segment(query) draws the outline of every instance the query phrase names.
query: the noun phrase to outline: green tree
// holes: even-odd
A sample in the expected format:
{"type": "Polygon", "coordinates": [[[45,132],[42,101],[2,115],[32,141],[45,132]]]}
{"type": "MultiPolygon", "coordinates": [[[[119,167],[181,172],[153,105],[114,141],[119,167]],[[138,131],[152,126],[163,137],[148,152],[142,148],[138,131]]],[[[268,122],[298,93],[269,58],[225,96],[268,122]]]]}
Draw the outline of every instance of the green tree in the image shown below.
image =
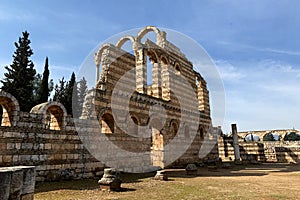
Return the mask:
{"type": "Polygon", "coordinates": [[[48,61],[48,57],[46,57],[44,69],[43,76],[41,83],[41,85],[39,93],[39,98],[38,103],[48,102],[48,97],[50,96],[51,88],[51,86],[53,90],[53,83],[51,84],[52,79],[49,83],[49,73],[50,74],[48,61]],[[50,87],[49,89],[49,84],[50,82],[50,87]]]}
{"type": "Polygon", "coordinates": [[[67,84],[65,94],[66,100],[64,106],[65,106],[68,113],[72,115],[73,115],[72,108],[72,100],[74,100],[76,102],[78,100],[77,93],[76,81],[75,73],[73,72],[69,81],[67,84]],[[75,85],[76,92],[74,92],[74,98],[73,95],[74,87],[75,85]]]}
{"type": "MultiPolygon", "coordinates": [[[[57,83],[55,87],[55,92],[53,100],[62,103],[65,107],[67,111],[68,114],[72,115],[72,102],[73,98],[75,101],[77,98],[77,92],[76,92],[74,93],[75,97],[72,97],[73,95],[74,86],[76,82],[76,80],[75,73],[73,72],[69,81],[67,83],[64,79],[64,76],[61,81],[60,79],[59,82],[59,86],[57,83]]],[[[77,88],[75,88],[76,90],[77,91],[77,88]]]]}
{"type": "Polygon", "coordinates": [[[35,76],[34,85],[34,101],[36,105],[42,103],[47,102],[51,92],[53,91],[53,82],[52,78],[49,82],[49,74],[50,74],[48,61],[48,57],[46,57],[43,75],[42,77],[39,73],[35,76]]]}
{"type": "Polygon", "coordinates": [[[81,115],[84,101],[86,95],[88,90],[87,83],[86,79],[84,77],[77,83],[79,84],[78,91],[78,116],[81,115]]]}
{"type": "Polygon", "coordinates": [[[263,141],[275,141],[274,135],[272,133],[268,133],[263,136],[263,141]]]}
{"type": "Polygon", "coordinates": [[[64,80],[64,76],[60,81],[59,79],[59,84],[56,84],[54,88],[55,94],[54,92],[53,100],[61,103],[64,105],[65,101],[66,101],[65,98],[66,85],[66,81],[64,80]]]}
{"type": "Polygon", "coordinates": [[[29,33],[26,31],[22,33],[22,37],[19,37],[18,43],[15,42],[16,51],[14,52],[12,65],[8,66],[5,66],[5,68],[8,72],[4,73],[5,79],[1,80],[2,84],[3,84],[1,88],[5,91],[10,93],[18,99],[20,106],[20,110],[29,112],[34,105],[33,88],[33,84],[36,72],[34,65],[30,58],[34,54],[30,46],[31,41],[29,39],[29,33]]]}
{"type": "Polygon", "coordinates": [[[299,141],[300,139],[300,135],[295,132],[289,132],[291,133],[287,133],[284,137],[284,140],[287,141],[299,141]]]}

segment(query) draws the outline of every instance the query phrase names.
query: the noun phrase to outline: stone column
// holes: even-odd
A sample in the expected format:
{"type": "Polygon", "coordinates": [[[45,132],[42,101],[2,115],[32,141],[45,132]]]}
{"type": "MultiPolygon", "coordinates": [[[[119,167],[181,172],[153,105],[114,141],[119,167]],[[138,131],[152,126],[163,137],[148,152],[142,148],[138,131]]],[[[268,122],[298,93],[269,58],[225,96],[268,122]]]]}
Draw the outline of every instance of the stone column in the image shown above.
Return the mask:
{"type": "Polygon", "coordinates": [[[162,98],[162,94],[161,81],[161,68],[159,63],[153,63],[152,76],[152,89],[153,95],[151,95],[158,98],[162,98]]]}
{"type": "Polygon", "coordinates": [[[146,55],[144,51],[144,49],[138,49],[135,54],[136,56],[136,91],[140,93],[147,94],[147,66],[146,55]]]}
{"type": "Polygon", "coordinates": [[[96,85],[99,80],[99,73],[100,69],[99,71],[100,65],[96,65],[96,85]]]}
{"type": "Polygon", "coordinates": [[[238,162],[240,161],[240,156],[239,145],[238,141],[237,128],[236,124],[235,124],[230,125],[232,126],[232,130],[233,142],[234,151],[235,161],[238,162]]]}
{"type": "Polygon", "coordinates": [[[162,69],[161,73],[162,79],[162,99],[167,101],[170,100],[170,73],[168,67],[168,65],[166,64],[162,64],[161,69],[162,69]]]}
{"type": "Polygon", "coordinates": [[[198,80],[197,85],[198,100],[199,104],[199,110],[204,112],[205,114],[210,115],[210,111],[209,96],[209,91],[207,89],[205,80],[201,77],[197,77],[198,80]]]}

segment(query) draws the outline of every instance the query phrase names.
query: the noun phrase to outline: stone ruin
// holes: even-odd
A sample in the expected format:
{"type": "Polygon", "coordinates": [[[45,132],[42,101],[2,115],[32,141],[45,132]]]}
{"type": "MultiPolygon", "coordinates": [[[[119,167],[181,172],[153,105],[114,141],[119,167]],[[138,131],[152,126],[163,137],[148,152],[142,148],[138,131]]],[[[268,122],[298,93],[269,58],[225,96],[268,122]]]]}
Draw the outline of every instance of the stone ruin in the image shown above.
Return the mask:
{"type": "MultiPolygon", "coordinates": [[[[153,26],[148,26],[140,30],[137,36],[124,36],[115,44],[103,44],[95,54],[96,74],[96,89],[91,92],[84,105],[81,119],[92,119],[96,117],[101,127],[101,133],[106,135],[113,144],[129,152],[150,152],[151,161],[153,166],[157,166],[162,168],[174,166],[185,166],[189,163],[200,162],[199,151],[208,130],[212,125],[210,113],[209,94],[206,82],[199,72],[193,70],[193,65],[180,50],[179,48],[166,39],[166,33],[153,26]],[[182,157],[176,157],[176,147],[187,145],[182,157]],[[154,32],[156,36],[156,42],[147,39],[142,43],[142,39],[150,32],[154,32]],[[132,43],[132,51],[126,51],[121,48],[127,41],[132,43]],[[177,142],[175,150],[167,146],[171,143],[177,142]],[[154,116],[161,111],[165,112],[163,116],[154,116]],[[194,138],[189,142],[187,138],[194,138]],[[94,110],[89,109],[94,106],[94,110]]],[[[211,159],[218,158],[217,145],[209,155],[211,159]]],[[[134,164],[134,158],[128,161],[134,166],[141,166],[141,162],[134,164]]]]}
{"type": "Polygon", "coordinates": [[[241,163],[249,163],[256,164],[260,162],[268,162],[291,163],[300,163],[300,141],[283,141],[284,136],[290,132],[295,132],[299,134],[300,131],[294,129],[290,130],[277,130],[255,131],[237,132],[237,128],[235,124],[232,124],[233,130],[231,135],[222,135],[219,139],[218,144],[219,148],[219,157],[224,161],[235,161],[241,163]],[[273,133],[279,136],[281,136],[279,141],[263,141],[263,136],[270,133],[273,133]],[[249,136],[251,138],[255,135],[256,140],[246,141],[245,138],[249,136]]]}
{"type": "MultiPolygon", "coordinates": [[[[0,103],[3,109],[2,123],[0,129],[0,167],[23,165],[31,165],[36,166],[36,181],[89,178],[102,175],[105,167],[115,167],[95,157],[83,143],[79,132],[83,131],[91,138],[103,135],[116,146],[128,152],[139,153],[145,153],[148,157],[145,161],[137,162],[138,157],[122,157],[123,155],[107,152],[108,158],[121,161],[116,168],[121,171],[144,171],[149,165],[161,168],[172,167],[184,167],[188,164],[203,161],[199,157],[199,151],[209,128],[212,124],[210,115],[209,94],[204,78],[197,72],[193,70],[193,65],[180,50],[179,48],[166,39],[166,33],[153,26],[147,26],[139,32],[136,37],[126,36],[120,39],[116,45],[106,44],[99,48],[95,55],[96,73],[97,79],[96,88],[89,91],[86,97],[81,117],[77,119],[71,118],[62,104],[55,102],[47,102],[33,107],[29,113],[20,111],[19,104],[16,98],[4,91],[0,91],[0,103]],[[128,98],[128,113],[124,113],[122,108],[116,108],[117,115],[113,113],[112,101],[119,103],[128,98]],[[152,30],[156,35],[156,42],[148,40],[142,42],[143,37],[152,30]],[[133,54],[122,49],[123,44],[128,41],[132,41],[133,54]],[[147,74],[147,65],[149,59],[152,66],[152,74],[147,74]],[[114,93],[114,89],[122,83],[124,75],[126,80],[118,92],[114,93]],[[183,153],[178,156],[177,147],[186,146],[183,153]],[[152,84],[147,84],[147,77],[152,76],[152,84]],[[154,116],[157,112],[163,110],[165,115],[154,116]],[[167,146],[172,142],[176,144],[173,149],[167,146]],[[190,94],[196,98],[189,98],[190,94]],[[166,118],[161,121],[161,116],[166,118]],[[125,91],[131,91],[130,95],[125,91]],[[113,94],[118,98],[112,98],[113,94]]],[[[218,159],[218,154],[217,144],[212,150],[205,159],[218,159]]]]}

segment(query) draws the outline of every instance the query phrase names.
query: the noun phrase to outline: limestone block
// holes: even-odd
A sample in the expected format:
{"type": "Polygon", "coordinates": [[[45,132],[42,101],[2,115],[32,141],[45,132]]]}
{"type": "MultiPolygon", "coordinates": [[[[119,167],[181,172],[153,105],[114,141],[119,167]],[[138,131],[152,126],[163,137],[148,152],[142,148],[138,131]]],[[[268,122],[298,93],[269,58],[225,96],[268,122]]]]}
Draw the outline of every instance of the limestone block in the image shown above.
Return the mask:
{"type": "Polygon", "coordinates": [[[10,192],[11,175],[11,172],[7,171],[9,170],[1,169],[0,167],[0,195],[1,199],[6,200],[8,200],[10,192]]]}

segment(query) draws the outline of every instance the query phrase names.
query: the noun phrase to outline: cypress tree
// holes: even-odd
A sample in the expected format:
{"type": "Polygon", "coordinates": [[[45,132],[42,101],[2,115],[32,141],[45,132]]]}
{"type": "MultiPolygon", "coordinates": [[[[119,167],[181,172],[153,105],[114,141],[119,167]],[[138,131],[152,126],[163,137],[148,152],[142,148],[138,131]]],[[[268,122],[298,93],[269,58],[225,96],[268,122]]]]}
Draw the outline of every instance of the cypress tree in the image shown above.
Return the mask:
{"type": "MultiPolygon", "coordinates": [[[[76,80],[75,73],[73,72],[69,81],[66,87],[65,96],[65,101],[66,99],[64,106],[65,106],[68,113],[72,115],[73,111],[72,113],[72,104],[73,96],[72,98],[73,94],[74,86],[76,84],[76,80]]],[[[75,95],[77,96],[77,92],[74,93],[76,93],[75,95]]],[[[78,98],[77,99],[78,101],[78,98]]]]}
{"type": "Polygon", "coordinates": [[[48,57],[46,57],[44,69],[43,76],[41,84],[41,87],[39,93],[40,100],[39,98],[39,103],[47,102],[48,100],[49,92],[50,94],[49,87],[49,74],[50,74],[49,70],[48,57]]]}
{"type": "Polygon", "coordinates": [[[78,96],[78,100],[79,114],[81,114],[84,101],[86,95],[88,90],[87,86],[87,82],[84,77],[79,81],[78,96]]]}
{"type": "Polygon", "coordinates": [[[1,80],[2,84],[2,90],[10,93],[18,99],[21,111],[30,111],[34,104],[33,89],[33,83],[36,72],[34,65],[30,58],[34,54],[30,46],[31,41],[29,39],[29,33],[26,31],[22,33],[22,37],[19,37],[18,43],[15,42],[16,51],[14,52],[12,65],[8,66],[4,66],[7,71],[9,71],[4,74],[5,78],[1,80]]]}

